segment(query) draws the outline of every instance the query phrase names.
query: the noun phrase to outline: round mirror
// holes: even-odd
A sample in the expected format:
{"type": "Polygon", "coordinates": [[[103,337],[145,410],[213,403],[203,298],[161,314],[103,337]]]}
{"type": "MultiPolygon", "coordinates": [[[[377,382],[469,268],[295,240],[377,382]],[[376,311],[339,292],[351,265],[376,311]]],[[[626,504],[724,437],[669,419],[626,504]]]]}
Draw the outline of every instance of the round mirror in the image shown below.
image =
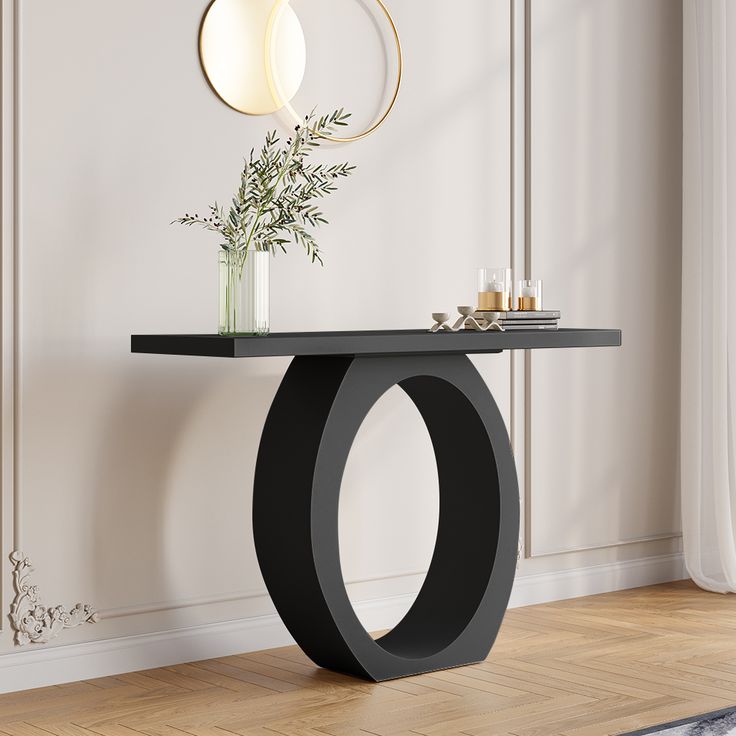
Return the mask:
{"type": "Polygon", "coordinates": [[[213,0],[205,14],[200,33],[200,58],[205,75],[214,91],[227,105],[242,113],[256,115],[270,114],[280,109],[296,94],[303,80],[306,64],[306,45],[303,31],[297,16],[287,2],[276,3],[272,0],[213,0]],[[272,64],[279,80],[278,93],[269,82],[267,63],[272,64]]]}

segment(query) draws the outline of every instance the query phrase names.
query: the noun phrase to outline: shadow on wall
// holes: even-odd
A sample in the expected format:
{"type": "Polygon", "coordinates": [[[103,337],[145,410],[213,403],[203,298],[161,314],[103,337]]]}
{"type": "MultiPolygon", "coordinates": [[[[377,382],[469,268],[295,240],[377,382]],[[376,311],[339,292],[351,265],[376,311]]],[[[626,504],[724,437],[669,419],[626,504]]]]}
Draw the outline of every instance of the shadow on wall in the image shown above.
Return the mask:
{"type": "Polygon", "coordinates": [[[133,356],[140,364],[131,368],[118,380],[119,389],[108,405],[95,459],[95,477],[90,486],[98,489],[92,526],[98,536],[94,541],[95,561],[94,580],[99,599],[111,607],[102,614],[106,620],[140,609],[165,611],[171,603],[167,624],[174,624],[181,615],[172,605],[196,596],[216,595],[229,590],[260,589],[262,585],[251,540],[250,515],[253,470],[263,422],[280,380],[280,374],[256,375],[257,369],[241,361],[133,356]],[[221,531],[216,535],[204,533],[213,527],[221,531]],[[201,539],[207,539],[207,549],[201,548],[201,539]]]}

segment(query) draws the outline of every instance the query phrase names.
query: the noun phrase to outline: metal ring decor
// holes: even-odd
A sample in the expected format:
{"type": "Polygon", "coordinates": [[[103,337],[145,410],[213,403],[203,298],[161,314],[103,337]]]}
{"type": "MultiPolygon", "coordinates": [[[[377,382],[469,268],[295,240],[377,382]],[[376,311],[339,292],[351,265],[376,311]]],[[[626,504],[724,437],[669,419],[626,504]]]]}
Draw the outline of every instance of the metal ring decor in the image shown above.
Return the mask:
{"type": "MultiPolygon", "coordinates": [[[[265,65],[268,84],[273,98],[292,115],[296,123],[302,123],[305,118],[296,111],[281,87],[280,80],[274,72],[275,67],[274,60],[275,45],[273,43],[274,31],[289,0],[275,0],[267,27],[265,49],[265,65]]],[[[399,95],[403,77],[403,51],[398,30],[390,12],[382,0],[375,0],[389,23],[395,42],[398,63],[396,84],[389,105],[383,114],[368,128],[359,134],[343,137],[323,134],[313,130],[314,134],[323,139],[339,143],[348,143],[357,141],[367,137],[378,129],[385,121],[393,110],[399,95]]]]}

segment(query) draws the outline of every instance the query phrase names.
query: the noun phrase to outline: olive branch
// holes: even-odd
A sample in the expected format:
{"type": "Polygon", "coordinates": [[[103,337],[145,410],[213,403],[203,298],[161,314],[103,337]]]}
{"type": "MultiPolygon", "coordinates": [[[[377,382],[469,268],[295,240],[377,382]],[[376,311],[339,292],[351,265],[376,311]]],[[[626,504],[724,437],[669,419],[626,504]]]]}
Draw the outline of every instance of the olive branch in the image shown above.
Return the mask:
{"type": "Polygon", "coordinates": [[[209,206],[209,217],[187,214],[173,222],[187,226],[197,225],[222,237],[221,248],[246,257],[249,250],[287,253],[287,244],[301,245],[313,262],[323,263],[318,243],[310,230],[328,222],[316,201],[337,192],[337,181],[352,174],[356,167],[347,163],[328,165],[306,162],[311,153],[320,146],[321,136],[330,136],[340,127],[346,126],[350,115],[340,108],[327,116],[317,118],[314,112],[305,117],[304,124],[296,126],[293,135],[282,144],[276,131],[269,132],[258,157],[253,149],[245,160],[239,186],[228,212],[216,202],[209,206]]]}

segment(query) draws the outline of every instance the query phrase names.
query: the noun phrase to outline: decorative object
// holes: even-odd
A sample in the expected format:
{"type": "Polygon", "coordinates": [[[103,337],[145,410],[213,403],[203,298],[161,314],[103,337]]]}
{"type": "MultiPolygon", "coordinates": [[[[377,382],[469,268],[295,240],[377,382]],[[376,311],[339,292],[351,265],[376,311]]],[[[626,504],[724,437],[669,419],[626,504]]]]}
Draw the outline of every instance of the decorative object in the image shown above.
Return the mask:
{"type": "Polygon", "coordinates": [[[436,323],[429,329],[432,333],[440,331],[458,332],[464,329],[468,330],[483,331],[494,330],[499,331],[503,331],[503,327],[496,320],[482,321],[479,314],[475,312],[474,307],[466,306],[459,306],[457,309],[460,316],[452,326],[448,325],[449,318],[449,314],[445,313],[433,313],[432,317],[436,323]]]}
{"type": "Polygon", "coordinates": [[[523,280],[518,282],[518,310],[523,311],[540,311],[543,309],[542,294],[542,280],[523,280]]]}
{"type": "Polygon", "coordinates": [[[79,603],[69,612],[62,605],[48,608],[42,604],[38,587],[30,583],[30,573],[34,570],[29,559],[21,551],[14,551],[9,558],[13,564],[13,580],[15,596],[11,606],[9,618],[15,633],[15,641],[18,646],[24,646],[30,644],[46,644],[58,636],[63,630],[77,627],[85,623],[97,623],[99,615],[90,605],[79,603]]]}
{"type": "Polygon", "coordinates": [[[479,325],[472,317],[475,310],[470,306],[458,306],[457,310],[460,316],[452,327],[452,331],[457,331],[467,324],[472,322],[479,330],[479,325]]]}
{"type": "Polygon", "coordinates": [[[510,311],[512,306],[512,277],[510,268],[484,268],[478,270],[478,310],[487,311],[510,311]]]}
{"type": "Polygon", "coordinates": [[[432,313],[432,317],[435,322],[433,326],[430,331],[435,332],[439,331],[445,324],[449,319],[449,313],[432,313]]]}
{"type": "Polygon", "coordinates": [[[306,66],[306,44],[302,27],[294,10],[286,3],[276,12],[274,0],[213,0],[207,9],[201,24],[199,50],[202,69],[213,91],[226,104],[242,114],[259,115],[274,113],[281,108],[286,100],[291,100],[302,84],[306,66]],[[269,64],[273,70],[272,75],[280,80],[281,99],[276,99],[273,88],[269,83],[269,64]]]}
{"type": "Polygon", "coordinates": [[[220,272],[219,292],[220,296],[220,310],[219,335],[257,335],[262,336],[270,334],[270,252],[254,250],[250,251],[228,250],[221,249],[219,254],[220,272]]]}
{"type": "Polygon", "coordinates": [[[549,310],[545,311],[512,311],[508,312],[478,311],[474,315],[481,325],[493,322],[498,323],[505,331],[512,330],[556,330],[559,326],[560,314],[559,310],[549,310]]]}
{"type": "Polygon", "coordinates": [[[308,157],[320,144],[318,132],[329,132],[345,125],[349,115],[342,110],[335,110],[331,115],[318,118],[313,114],[306,118],[303,125],[296,126],[294,134],[282,145],[275,131],[268,133],[259,157],[252,150],[241,173],[240,185],[228,212],[216,202],[209,207],[209,216],[187,215],[174,221],[185,226],[197,225],[222,237],[221,247],[225,254],[220,256],[220,311],[219,332],[223,335],[264,335],[270,332],[269,307],[269,256],[281,251],[285,253],[291,238],[295,244],[302,246],[313,262],[323,263],[319,247],[309,228],[328,223],[315,201],[330,195],[337,190],[337,180],[351,175],[355,168],[347,163],[328,165],[307,163],[308,157]]]}
{"type": "Polygon", "coordinates": [[[664,736],[736,736],[736,706],[723,710],[638,731],[623,736],[647,736],[651,735],[664,736]]]}
{"type": "Polygon", "coordinates": [[[252,520],[257,556],[268,591],[288,630],[315,664],[376,682],[469,664],[486,659],[496,637],[509,600],[516,569],[519,528],[519,487],[506,425],[486,383],[467,356],[472,353],[498,353],[508,349],[620,346],[622,334],[616,330],[567,330],[551,333],[453,333],[440,338],[423,330],[281,334],[263,338],[225,338],[197,335],[132,336],[133,352],[242,357],[295,355],[274,400],[262,433],[255,471],[252,520]],[[375,641],[363,628],[348,597],[340,564],[337,524],[342,472],[359,429],[379,397],[398,384],[417,406],[432,439],[440,489],[440,526],[430,569],[410,611],[393,630],[375,641]],[[302,440],[285,462],[284,441],[297,426],[302,440]]]}
{"type": "MultiPolygon", "coordinates": [[[[202,68],[211,87],[220,99],[236,111],[246,114],[267,114],[285,108],[298,124],[305,118],[292,107],[291,101],[302,84],[306,62],[306,46],[302,27],[288,0],[213,0],[206,11],[201,25],[199,49],[202,68]]],[[[350,142],[360,140],[378,129],[389,116],[398,98],[403,76],[403,52],[397,28],[388,9],[382,0],[374,0],[391,28],[397,53],[397,79],[388,107],[369,128],[360,133],[343,137],[336,136],[330,131],[314,131],[318,137],[337,142],[350,142]]]]}

